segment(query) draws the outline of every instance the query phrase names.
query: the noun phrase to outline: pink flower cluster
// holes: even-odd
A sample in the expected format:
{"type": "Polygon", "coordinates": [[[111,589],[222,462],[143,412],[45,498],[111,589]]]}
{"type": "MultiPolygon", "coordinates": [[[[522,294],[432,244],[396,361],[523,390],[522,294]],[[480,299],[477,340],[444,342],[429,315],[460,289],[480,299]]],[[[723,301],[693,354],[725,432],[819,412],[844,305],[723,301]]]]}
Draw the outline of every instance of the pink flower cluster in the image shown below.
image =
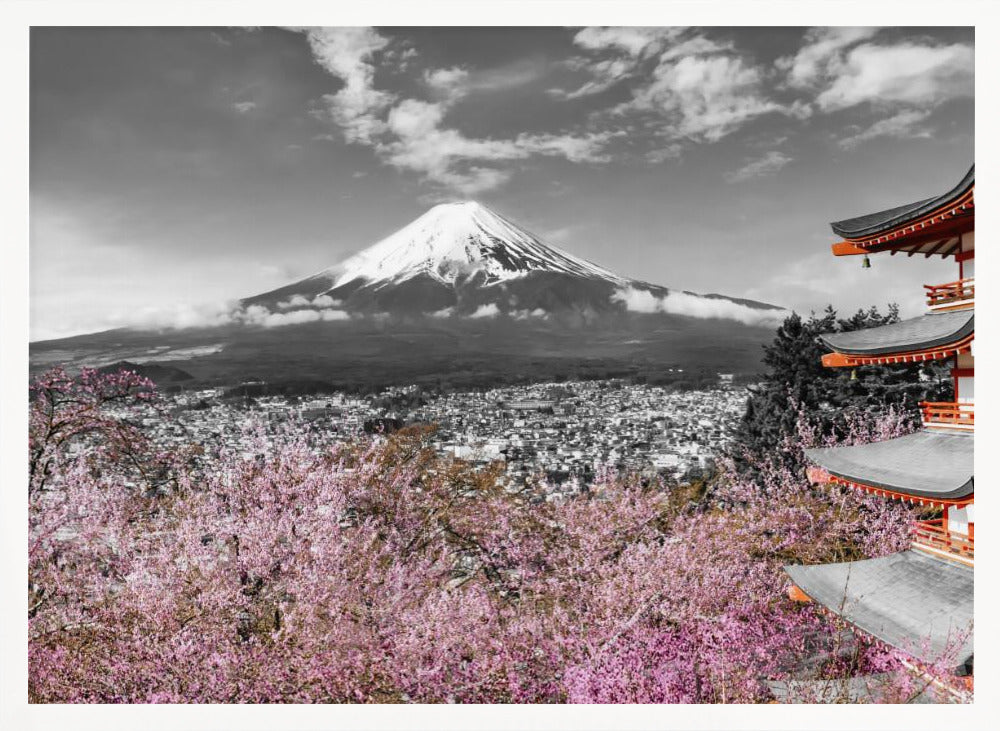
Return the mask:
{"type": "MultiPolygon", "coordinates": [[[[708,505],[697,486],[670,489],[625,475],[603,474],[588,495],[560,504],[534,504],[507,488],[498,469],[478,470],[434,456],[415,433],[315,453],[293,438],[270,447],[248,434],[245,453],[266,455],[262,461],[224,453],[205,477],[172,460],[176,478],[169,491],[136,491],[121,487],[134,468],[129,449],[105,453],[99,463],[83,457],[51,459],[47,479],[30,492],[29,599],[30,698],[34,702],[756,702],[769,700],[768,679],[899,670],[898,658],[856,639],[841,648],[837,626],[813,607],[788,601],[782,564],[792,560],[818,561],[896,550],[905,535],[906,512],[852,496],[817,492],[799,475],[772,470],[753,486],[725,473],[708,505]]],[[[140,384],[127,377],[85,377],[86,387],[59,374],[40,380],[33,406],[33,454],[56,454],[44,434],[118,434],[99,405],[140,384]]]]}

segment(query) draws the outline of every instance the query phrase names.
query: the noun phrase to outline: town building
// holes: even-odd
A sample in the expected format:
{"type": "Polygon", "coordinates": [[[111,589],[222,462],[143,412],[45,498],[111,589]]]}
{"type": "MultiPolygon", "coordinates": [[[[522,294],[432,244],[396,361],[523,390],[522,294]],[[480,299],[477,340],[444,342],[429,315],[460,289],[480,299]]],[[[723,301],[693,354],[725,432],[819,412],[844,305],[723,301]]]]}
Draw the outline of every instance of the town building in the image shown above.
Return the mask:
{"type": "Polygon", "coordinates": [[[938,519],[914,522],[910,549],[888,556],[844,563],[784,567],[794,584],[789,593],[794,599],[815,601],[859,630],[911,656],[914,668],[923,670],[945,655],[957,658],[951,673],[936,681],[955,689],[971,688],[973,662],[974,456],[974,166],[955,187],[940,195],[903,206],[830,224],[841,240],[832,247],[835,256],[860,256],[864,267],[870,266],[869,256],[887,252],[901,259],[940,256],[956,262],[956,281],[925,285],[927,312],[919,317],[865,330],[826,335],[821,339],[831,352],[822,358],[825,366],[838,368],[945,360],[953,364],[954,402],[922,404],[922,428],[916,433],[872,444],[806,450],[811,481],[841,485],[915,506],[930,506],[941,512],[938,519]]]}

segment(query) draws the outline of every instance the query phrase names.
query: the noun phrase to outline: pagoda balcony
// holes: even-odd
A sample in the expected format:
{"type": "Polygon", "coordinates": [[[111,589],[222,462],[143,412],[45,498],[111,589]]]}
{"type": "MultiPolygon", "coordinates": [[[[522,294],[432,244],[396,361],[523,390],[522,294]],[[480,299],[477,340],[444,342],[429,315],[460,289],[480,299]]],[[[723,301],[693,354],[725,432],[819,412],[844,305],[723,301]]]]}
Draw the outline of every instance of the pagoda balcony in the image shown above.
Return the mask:
{"type": "Polygon", "coordinates": [[[935,556],[942,557],[970,566],[974,565],[974,539],[970,536],[948,530],[946,522],[942,519],[915,522],[911,527],[912,548],[935,556]]]}
{"type": "Polygon", "coordinates": [[[974,291],[975,287],[975,278],[971,277],[943,284],[933,285],[923,285],[926,292],[927,305],[932,310],[939,310],[962,309],[974,307],[975,301],[974,291]]]}
{"type": "Polygon", "coordinates": [[[951,429],[970,432],[974,431],[974,402],[920,402],[922,423],[925,428],[932,429],[951,429]]]}

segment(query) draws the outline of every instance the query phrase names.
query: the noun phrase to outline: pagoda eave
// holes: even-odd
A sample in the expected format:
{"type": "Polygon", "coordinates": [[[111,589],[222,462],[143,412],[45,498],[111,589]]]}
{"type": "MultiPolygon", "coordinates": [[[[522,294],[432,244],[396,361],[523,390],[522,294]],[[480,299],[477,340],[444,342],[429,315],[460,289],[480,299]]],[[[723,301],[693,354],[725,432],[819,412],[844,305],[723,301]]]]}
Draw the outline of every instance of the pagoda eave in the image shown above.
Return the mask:
{"type": "Polygon", "coordinates": [[[904,239],[925,232],[930,228],[944,225],[959,217],[974,219],[974,193],[975,169],[973,165],[959,183],[950,190],[938,196],[870,214],[831,223],[834,233],[859,247],[868,248],[904,239]]]}
{"type": "Polygon", "coordinates": [[[865,633],[890,646],[907,653],[921,662],[936,663],[944,654],[953,655],[957,674],[973,654],[973,571],[970,567],[910,550],[886,556],[859,561],[805,566],[788,564],[784,569],[798,590],[828,611],[842,618],[865,633]]]}
{"type": "Polygon", "coordinates": [[[818,476],[814,475],[813,480],[819,484],[831,484],[850,488],[873,495],[889,499],[897,500],[914,505],[933,507],[941,509],[948,507],[956,507],[960,508],[974,503],[974,492],[963,498],[953,499],[942,499],[925,496],[913,495],[903,491],[895,491],[848,479],[828,473],[823,476],[818,476]]]}
{"type": "Polygon", "coordinates": [[[828,481],[888,497],[931,505],[964,505],[972,502],[974,493],[974,436],[967,432],[949,432],[925,429],[901,437],[865,444],[826,448],[807,449],[804,456],[823,471],[809,470],[810,479],[819,482],[828,481]]]}
{"type": "Polygon", "coordinates": [[[826,367],[850,367],[862,365],[881,365],[899,363],[915,363],[939,359],[970,351],[974,337],[974,307],[931,312],[922,316],[873,328],[829,334],[820,336],[821,342],[833,351],[823,357],[822,362],[826,367]]]}
{"type": "Polygon", "coordinates": [[[820,359],[825,367],[854,367],[870,365],[885,365],[919,363],[928,361],[939,360],[961,354],[970,352],[974,336],[970,336],[947,346],[929,349],[875,356],[866,356],[836,352],[826,354],[820,359]]]}

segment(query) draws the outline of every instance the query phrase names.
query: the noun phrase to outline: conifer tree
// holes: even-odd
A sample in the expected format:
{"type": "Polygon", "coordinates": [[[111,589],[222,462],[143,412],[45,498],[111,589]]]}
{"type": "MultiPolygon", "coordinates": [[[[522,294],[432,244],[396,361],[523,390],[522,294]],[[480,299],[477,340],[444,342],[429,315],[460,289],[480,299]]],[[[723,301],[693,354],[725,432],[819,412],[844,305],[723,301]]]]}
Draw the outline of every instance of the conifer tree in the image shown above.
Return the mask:
{"type": "Polygon", "coordinates": [[[864,366],[853,369],[823,367],[821,358],[829,350],[818,340],[821,334],[852,331],[891,324],[899,321],[898,307],[891,303],[884,315],[875,307],[860,310],[848,318],[839,318],[831,305],[820,315],[812,314],[806,321],[794,312],[778,327],[773,343],[764,346],[763,362],[768,368],[761,382],[753,386],[744,415],[735,432],[733,455],[739,465],[747,465],[744,455],[748,454],[759,460],[769,455],[786,462],[792,457],[777,452],[784,438],[796,435],[800,418],[804,417],[823,434],[836,434],[843,425],[846,417],[859,411],[873,414],[893,405],[911,412],[914,420],[919,418],[918,402],[952,399],[952,384],[948,374],[949,362],[880,366],[864,366]]]}

